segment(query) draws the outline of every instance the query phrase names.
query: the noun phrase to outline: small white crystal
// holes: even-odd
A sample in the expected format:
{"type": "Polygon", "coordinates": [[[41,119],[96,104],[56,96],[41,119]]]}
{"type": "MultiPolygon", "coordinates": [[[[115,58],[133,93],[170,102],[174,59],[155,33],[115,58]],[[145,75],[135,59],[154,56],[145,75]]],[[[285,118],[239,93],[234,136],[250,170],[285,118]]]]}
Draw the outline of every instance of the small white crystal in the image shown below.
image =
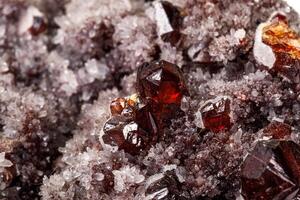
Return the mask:
{"type": "Polygon", "coordinates": [[[157,1],[156,0],[153,4],[155,9],[155,18],[157,23],[158,31],[159,35],[162,35],[169,32],[173,31],[173,29],[170,23],[167,15],[165,11],[161,2],[157,1]]]}
{"type": "Polygon", "coordinates": [[[276,60],[275,54],[273,52],[272,48],[267,45],[263,43],[262,38],[263,28],[269,23],[263,23],[259,25],[256,30],[254,43],[253,52],[254,56],[258,63],[259,63],[271,69],[273,67],[276,60]]]}
{"type": "Polygon", "coordinates": [[[11,167],[13,164],[11,161],[6,159],[5,156],[5,152],[1,152],[0,155],[0,172],[1,170],[1,166],[2,168],[7,167],[11,167]]]}

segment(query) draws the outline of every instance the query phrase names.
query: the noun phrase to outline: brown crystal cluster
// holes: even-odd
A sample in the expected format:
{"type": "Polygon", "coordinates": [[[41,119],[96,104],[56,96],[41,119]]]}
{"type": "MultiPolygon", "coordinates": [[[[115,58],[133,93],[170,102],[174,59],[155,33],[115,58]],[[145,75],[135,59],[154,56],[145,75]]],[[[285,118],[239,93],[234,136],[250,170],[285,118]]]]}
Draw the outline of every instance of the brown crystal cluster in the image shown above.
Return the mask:
{"type": "Polygon", "coordinates": [[[298,34],[290,27],[285,17],[281,15],[278,15],[262,29],[262,42],[271,47],[273,52],[276,59],[274,65],[271,69],[278,73],[279,73],[294,82],[298,83],[300,80],[300,67],[299,63],[300,55],[300,38],[298,34]]]}
{"type": "Polygon", "coordinates": [[[157,142],[162,133],[164,127],[173,116],[177,114],[180,109],[182,96],[188,94],[188,92],[181,72],[177,65],[164,61],[157,62],[145,63],[139,67],[137,77],[137,87],[138,93],[126,98],[118,98],[112,101],[110,106],[112,117],[108,120],[104,126],[104,130],[103,141],[108,144],[118,147],[131,154],[137,154],[139,150],[144,149],[157,142]]]}
{"type": "Polygon", "coordinates": [[[286,124],[278,122],[273,122],[263,131],[268,135],[276,139],[265,140],[265,141],[258,141],[253,150],[249,154],[244,161],[241,168],[242,188],[242,195],[246,200],[255,199],[265,200],[270,199],[284,200],[287,199],[294,199],[299,195],[300,177],[300,146],[292,141],[283,139],[290,135],[291,133],[290,127],[286,124]]]}

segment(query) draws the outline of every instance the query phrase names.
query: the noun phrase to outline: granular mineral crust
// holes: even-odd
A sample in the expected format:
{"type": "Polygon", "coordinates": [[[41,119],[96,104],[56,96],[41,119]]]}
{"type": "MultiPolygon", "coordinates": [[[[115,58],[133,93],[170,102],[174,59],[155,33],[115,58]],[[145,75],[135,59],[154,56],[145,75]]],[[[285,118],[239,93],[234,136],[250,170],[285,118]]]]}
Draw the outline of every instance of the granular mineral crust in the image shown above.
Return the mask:
{"type": "Polygon", "coordinates": [[[149,200],[162,199],[166,200],[189,199],[195,200],[276,199],[299,199],[300,92],[299,77],[299,35],[300,25],[297,13],[282,0],[171,0],[88,0],[0,0],[0,200],[30,200],[34,199],[51,200],[149,200]]]}

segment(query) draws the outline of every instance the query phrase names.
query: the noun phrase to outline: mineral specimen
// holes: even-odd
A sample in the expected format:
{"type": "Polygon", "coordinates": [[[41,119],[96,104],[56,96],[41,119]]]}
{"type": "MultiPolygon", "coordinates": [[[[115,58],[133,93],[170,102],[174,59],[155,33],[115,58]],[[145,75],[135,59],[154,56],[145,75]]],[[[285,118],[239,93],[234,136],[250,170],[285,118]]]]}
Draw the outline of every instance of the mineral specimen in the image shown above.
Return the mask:
{"type": "Polygon", "coordinates": [[[256,33],[256,37],[254,47],[254,55],[258,62],[269,68],[270,72],[278,73],[287,78],[293,82],[298,83],[300,82],[300,66],[299,62],[300,56],[300,52],[299,48],[300,42],[300,38],[298,34],[288,25],[286,18],[281,15],[277,15],[269,21],[260,25],[257,29],[256,33]]]}
{"type": "MultiPolygon", "coordinates": [[[[0,0],[0,158],[0,200],[64,200],[68,199],[87,200],[133,199],[138,200],[162,199],[233,200],[240,194],[241,178],[240,167],[249,148],[260,139],[291,139],[299,145],[300,88],[296,81],[287,81],[277,76],[285,73],[275,71],[276,53],[272,44],[266,43],[272,35],[269,31],[275,21],[269,21],[262,27],[260,37],[253,43],[257,26],[268,19],[271,14],[277,11],[284,11],[290,27],[299,32],[299,16],[284,0],[224,0],[117,0],[0,0]],[[203,127],[199,105],[210,98],[224,96],[230,99],[230,121],[232,128],[214,134],[203,127]],[[165,63],[160,68],[163,74],[172,74],[171,81],[164,82],[164,76],[154,75],[153,81],[162,87],[156,90],[159,94],[143,96],[135,89],[138,66],[147,61],[150,73],[156,60],[164,60],[180,67],[181,75],[176,75],[177,67],[170,67],[172,72],[164,73],[165,63]],[[281,125],[274,130],[266,128],[274,119],[288,124],[293,132],[289,135],[281,125]],[[180,111],[180,99],[187,84],[190,96],[181,100],[184,112],[180,111]],[[258,57],[271,62],[268,70],[258,61],[258,57]],[[257,40],[265,47],[256,52],[257,40]],[[180,80],[184,77],[184,87],[178,87],[180,80]],[[104,143],[121,146],[118,150],[104,143]],[[113,102],[109,111],[110,101],[116,97],[121,97],[113,102]],[[123,97],[135,93],[139,94],[128,97],[123,97]]],[[[276,184],[267,191],[272,191],[277,188],[276,184]]],[[[292,165],[286,162],[285,167],[292,165]]]]}
{"type": "Polygon", "coordinates": [[[282,200],[289,199],[294,199],[298,195],[300,180],[300,146],[292,141],[276,140],[272,140],[268,141],[261,141],[257,143],[254,149],[246,158],[241,168],[242,184],[242,194],[246,200],[255,199],[267,200],[272,199],[282,200]]]}
{"type": "Polygon", "coordinates": [[[226,97],[220,97],[222,98],[217,97],[216,99],[210,100],[203,105],[200,110],[201,112],[202,120],[204,127],[216,133],[227,130],[229,130],[231,126],[230,109],[230,99],[226,97]]]}

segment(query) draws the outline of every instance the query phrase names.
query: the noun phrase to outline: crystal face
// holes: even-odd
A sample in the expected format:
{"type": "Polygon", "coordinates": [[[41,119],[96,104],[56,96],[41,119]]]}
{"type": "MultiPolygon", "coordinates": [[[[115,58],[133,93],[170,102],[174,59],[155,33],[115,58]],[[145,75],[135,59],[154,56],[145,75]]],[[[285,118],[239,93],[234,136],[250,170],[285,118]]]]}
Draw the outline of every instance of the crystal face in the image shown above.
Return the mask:
{"type": "Polygon", "coordinates": [[[256,32],[256,37],[254,45],[254,55],[257,61],[267,67],[268,67],[271,73],[277,73],[287,78],[291,81],[296,83],[300,83],[300,65],[299,61],[300,57],[300,39],[298,34],[294,30],[290,28],[288,23],[285,18],[281,15],[276,15],[271,21],[261,24],[258,28],[256,32]]]}
{"type": "Polygon", "coordinates": [[[177,7],[166,1],[161,1],[163,2],[155,2],[154,4],[156,20],[161,38],[164,42],[167,42],[174,46],[176,46],[179,42],[182,36],[180,32],[180,28],[182,24],[183,20],[183,17],[180,11],[177,7]]]}
{"type": "Polygon", "coordinates": [[[181,184],[176,177],[175,173],[171,171],[170,171],[163,174],[157,174],[153,176],[147,184],[146,189],[146,198],[149,199],[157,199],[174,200],[178,200],[176,199],[182,200],[186,200],[191,199],[191,197],[189,193],[184,191],[183,193],[181,190],[182,186],[181,184]]]}
{"type": "Polygon", "coordinates": [[[151,99],[156,103],[161,105],[166,104],[166,105],[173,104],[180,105],[182,97],[188,93],[187,90],[182,73],[179,68],[179,67],[174,64],[164,61],[148,63],[146,63],[140,66],[138,70],[137,83],[137,88],[139,93],[143,99],[151,99]]]}
{"type": "Polygon", "coordinates": [[[223,98],[217,98],[207,102],[203,107],[202,105],[201,112],[202,120],[204,127],[216,133],[230,129],[231,125],[230,110],[230,101],[231,100],[226,97],[221,97],[223,98]]]}
{"type": "Polygon", "coordinates": [[[300,146],[292,141],[274,140],[267,141],[262,141],[258,142],[253,150],[246,158],[241,167],[242,187],[242,194],[246,200],[255,199],[265,200],[272,199],[282,200],[289,199],[294,199],[298,195],[300,179],[300,146]]]}

